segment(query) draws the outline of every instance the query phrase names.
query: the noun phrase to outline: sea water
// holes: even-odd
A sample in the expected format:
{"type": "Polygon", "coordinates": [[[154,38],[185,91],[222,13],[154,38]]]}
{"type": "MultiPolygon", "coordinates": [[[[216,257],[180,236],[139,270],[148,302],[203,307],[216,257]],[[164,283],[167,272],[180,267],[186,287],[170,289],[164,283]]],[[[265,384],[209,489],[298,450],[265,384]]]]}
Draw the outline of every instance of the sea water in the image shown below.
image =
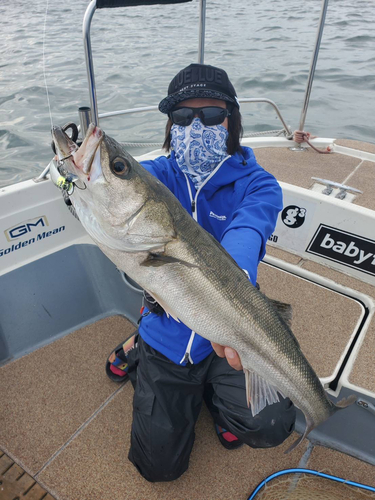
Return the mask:
{"type": "MultiPolygon", "coordinates": [[[[43,170],[52,157],[50,128],[51,124],[45,85],[47,81],[53,125],[62,125],[70,121],[78,122],[78,107],[90,105],[82,37],[82,19],[88,3],[83,0],[49,0],[46,18],[47,0],[15,0],[11,2],[3,0],[0,4],[1,41],[0,48],[0,186],[6,186],[35,176],[43,170]]],[[[294,0],[207,0],[205,63],[225,68],[240,97],[265,97],[277,103],[286,122],[293,130],[298,128],[307,80],[321,9],[321,0],[306,2],[294,0]]],[[[93,19],[91,33],[99,113],[156,104],[166,95],[169,82],[180,69],[198,60],[199,0],[194,0],[185,4],[97,10],[93,19]]],[[[375,143],[375,0],[330,0],[306,122],[305,129],[318,136],[356,139],[375,143]]],[[[163,142],[166,117],[158,112],[101,120],[101,126],[117,140],[131,142],[163,142]]],[[[263,104],[242,105],[246,132],[282,128],[274,110],[263,104]]],[[[148,148],[132,149],[130,153],[144,152],[148,148]]]]}

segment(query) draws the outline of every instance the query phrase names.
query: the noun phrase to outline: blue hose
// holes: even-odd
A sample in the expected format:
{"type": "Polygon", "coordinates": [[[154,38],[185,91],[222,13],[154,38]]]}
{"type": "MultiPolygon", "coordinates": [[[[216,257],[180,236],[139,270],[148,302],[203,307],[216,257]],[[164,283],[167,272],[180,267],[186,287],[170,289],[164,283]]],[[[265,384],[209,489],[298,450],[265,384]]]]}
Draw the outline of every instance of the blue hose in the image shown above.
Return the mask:
{"type": "Polygon", "coordinates": [[[270,481],[275,478],[286,474],[293,473],[302,473],[314,475],[325,478],[330,479],[337,482],[367,490],[375,493],[375,488],[373,487],[350,481],[334,476],[322,473],[314,470],[306,469],[294,468],[296,469],[288,469],[277,472],[269,476],[260,483],[256,488],[251,495],[248,500],[253,500],[259,491],[270,481]]]}

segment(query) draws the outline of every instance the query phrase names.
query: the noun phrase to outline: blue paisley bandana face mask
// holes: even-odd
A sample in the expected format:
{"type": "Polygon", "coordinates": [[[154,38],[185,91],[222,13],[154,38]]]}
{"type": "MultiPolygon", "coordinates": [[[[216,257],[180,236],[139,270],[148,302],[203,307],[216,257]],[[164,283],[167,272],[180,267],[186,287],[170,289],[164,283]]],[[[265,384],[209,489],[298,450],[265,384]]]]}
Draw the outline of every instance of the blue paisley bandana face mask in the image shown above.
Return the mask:
{"type": "Polygon", "coordinates": [[[218,165],[227,155],[227,150],[226,143],[228,135],[227,129],[223,125],[208,126],[204,126],[201,122],[199,118],[195,118],[191,124],[185,127],[174,124],[171,129],[171,146],[175,153],[177,163],[181,170],[191,178],[197,190],[218,165]]]}

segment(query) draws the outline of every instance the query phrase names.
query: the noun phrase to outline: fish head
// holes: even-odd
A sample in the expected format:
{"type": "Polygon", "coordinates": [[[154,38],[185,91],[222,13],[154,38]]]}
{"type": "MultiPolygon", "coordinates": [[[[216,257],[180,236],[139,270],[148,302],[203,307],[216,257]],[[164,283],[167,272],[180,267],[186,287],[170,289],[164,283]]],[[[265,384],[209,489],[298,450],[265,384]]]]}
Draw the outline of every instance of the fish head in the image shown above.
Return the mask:
{"type": "Polygon", "coordinates": [[[74,194],[96,212],[101,213],[104,209],[105,219],[112,225],[121,225],[128,217],[132,213],[139,208],[139,201],[134,203],[134,184],[137,180],[137,164],[121,145],[107,135],[97,126],[90,124],[83,142],[80,147],[69,138],[62,128],[54,127],[52,133],[59,160],[63,162],[62,169],[64,174],[72,174],[78,178],[74,194]]]}
{"type": "MultiPolygon", "coordinates": [[[[72,174],[74,178],[74,189],[70,198],[81,222],[87,231],[97,243],[101,243],[113,249],[124,249],[125,239],[132,232],[138,234],[131,239],[132,252],[143,246],[146,232],[159,234],[160,226],[151,212],[153,198],[157,204],[158,196],[150,188],[150,182],[159,182],[150,174],[125,150],[123,146],[107,135],[98,127],[91,123],[80,147],[72,141],[60,127],[54,127],[52,133],[58,157],[62,164],[60,168],[64,174],[72,174]],[[140,225],[142,221],[146,220],[147,224],[140,225]]],[[[158,220],[163,222],[163,216],[158,220]]]]}

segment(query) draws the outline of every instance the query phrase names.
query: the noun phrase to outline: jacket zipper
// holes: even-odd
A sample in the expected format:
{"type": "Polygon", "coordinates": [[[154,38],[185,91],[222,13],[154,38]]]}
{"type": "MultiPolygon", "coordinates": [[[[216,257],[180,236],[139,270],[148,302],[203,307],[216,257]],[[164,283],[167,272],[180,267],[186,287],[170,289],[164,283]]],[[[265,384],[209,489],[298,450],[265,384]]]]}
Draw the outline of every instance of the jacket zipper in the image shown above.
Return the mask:
{"type": "Polygon", "coordinates": [[[201,190],[205,185],[215,174],[226,160],[231,157],[229,155],[223,159],[211,173],[202,184],[197,191],[194,198],[193,196],[190,183],[187,174],[184,173],[185,178],[187,185],[189,195],[191,204],[191,209],[194,220],[198,221],[197,200],[199,194],[201,190]]]}
{"type": "Polygon", "coordinates": [[[183,357],[180,362],[181,365],[184,362],[194,364],[194,363],[191,357],[191,350],[195,335],[195,333],[196,332],[192,331],[187,345],[186,351],[183,357]]]}
{"type": "MultiPolygon", "coordinates": [[[[195,197],[193,198],[191,187],[187,174],[184,174],[186,180],[189,196],[190,198],[192,215],[195,221],[198,221],[197,200],[199,194],[201,190],[204,186],[213,176],[217,172],[221,166],[230,156],[229,154],[226,158],[224,158],[207,178],[197,191],[195,197]]],[[[185,354],[180,362],[180,364],[184,362],[189,362],[193,365],[193,361],[191,357],[191,350],[193,341],[196,333],[192,330],[186,350],[185,354]]]]}

